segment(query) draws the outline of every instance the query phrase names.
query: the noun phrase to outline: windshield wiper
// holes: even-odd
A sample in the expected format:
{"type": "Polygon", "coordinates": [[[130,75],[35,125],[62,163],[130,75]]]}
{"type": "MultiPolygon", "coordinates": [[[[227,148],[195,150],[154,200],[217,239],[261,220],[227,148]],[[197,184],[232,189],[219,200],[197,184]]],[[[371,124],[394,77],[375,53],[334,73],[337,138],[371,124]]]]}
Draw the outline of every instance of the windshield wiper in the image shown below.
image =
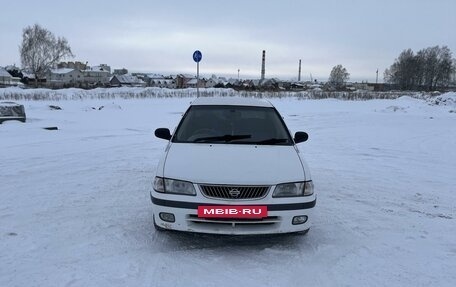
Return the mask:
{"type": "Polygon", "coordinates": [[[269,139],[264,140],[256,142],[255,143],[255,144],[272,145],[280,143],[284,143],[289,141],[288,140],[287,138],[271,138],[269,139]]]}
{"type": "Polygon", "coordinates": [[[231,135],[227,134],[227,135],[220,136],[204,137],[197,138],[192,142],[200,142],[217,141],[230,142],[236,140],[246,139],[251,138],[251,135],[231,135]]]}

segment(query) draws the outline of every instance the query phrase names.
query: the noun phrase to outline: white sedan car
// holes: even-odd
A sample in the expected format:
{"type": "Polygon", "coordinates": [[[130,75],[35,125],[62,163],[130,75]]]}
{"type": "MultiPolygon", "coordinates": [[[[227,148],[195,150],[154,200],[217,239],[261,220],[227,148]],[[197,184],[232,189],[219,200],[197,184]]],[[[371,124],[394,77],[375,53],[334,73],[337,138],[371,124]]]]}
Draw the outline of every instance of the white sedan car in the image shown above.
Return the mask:
{"type": "Polygon", "coordinates": [[[308,136],[306,132],[298,132],[292,137],[281,116],[270,102],[251,98],[221,97],[205,97],[196,99],[187,110],[173,134],[166,128],[160,128],[155,131],[155,136],[169,141],[164,153],[159,163],[150,196],[153,204],[153,220],[157,230],[175,230],[191,232],[238,235],[287,233],[296,232],[305,233],[309,230],[312,211],[316,203],[316,196],[308,167],[296,145],[307,140],[308,136]]]}
{"type": "Polygon", "coordinates": [[[18,104],[14,102],[0,102],[0,124],[8,120],[17,120],[25,123],[26,121],[26,116],[24,108],[24,106],[20,104],[18,104]]]}

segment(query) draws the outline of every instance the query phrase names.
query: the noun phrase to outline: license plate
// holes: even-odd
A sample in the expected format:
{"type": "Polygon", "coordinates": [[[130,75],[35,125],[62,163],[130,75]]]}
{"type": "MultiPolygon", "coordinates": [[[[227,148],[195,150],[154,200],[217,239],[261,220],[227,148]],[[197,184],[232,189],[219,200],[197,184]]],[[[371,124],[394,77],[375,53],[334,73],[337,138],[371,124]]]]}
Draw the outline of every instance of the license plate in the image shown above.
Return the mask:
{"type": "Polygon", "coordinates": [[[263,218],[268,216],[267,206],[198,206],[198,217],[207,218],[263,218]]]}

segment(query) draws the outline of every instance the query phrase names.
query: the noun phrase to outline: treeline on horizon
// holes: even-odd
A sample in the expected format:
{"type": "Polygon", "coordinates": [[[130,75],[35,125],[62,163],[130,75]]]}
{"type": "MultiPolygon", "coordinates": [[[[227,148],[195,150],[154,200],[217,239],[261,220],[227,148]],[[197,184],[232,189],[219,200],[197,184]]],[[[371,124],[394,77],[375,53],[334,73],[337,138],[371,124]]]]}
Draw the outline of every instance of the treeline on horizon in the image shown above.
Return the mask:
{"type": "Polygon", "coordinates": [[[400,90],[419,90],[430,91],[448,87],[451,85],[456,86],[456,81],[455,73],[456,67],[456,60],[452,58],[452,51],[446,46],[441,47],[435,46],[422,49],[415,53],[411,49],[407,49],[401,52],[399,56],[389,68],[384,71],[384,81],[390,84],[397,85],[400,90]]]}

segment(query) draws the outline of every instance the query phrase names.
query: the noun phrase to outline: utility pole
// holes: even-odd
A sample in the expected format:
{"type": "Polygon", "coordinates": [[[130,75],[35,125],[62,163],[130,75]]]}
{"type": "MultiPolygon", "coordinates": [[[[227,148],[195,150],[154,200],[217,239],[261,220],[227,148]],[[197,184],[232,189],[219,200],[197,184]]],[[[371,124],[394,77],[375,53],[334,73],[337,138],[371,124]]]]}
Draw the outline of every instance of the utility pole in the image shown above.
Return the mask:
{"type": "Polygon", "coordinates": [[[262,52],[262,63],[261,76],[261,80],[262,82],[265,78],[265,55],[266,51],[264,49],[262,52]]]}
{"type": "Polygon", "coordinates": [[[298,78],[298,82],[302,81],[301,80],[301,58],[299,61],[299,65],[298,78]]]}
{"type": "Polygon", "coordinates": [[[238,69],[238,82],[240,79],[240,69],[238,69]]]}
{"type": "Polygon", "coordinates": [[[376,84],[378,84],[378,69],[377,67],[376,74],[376,84]]]}

